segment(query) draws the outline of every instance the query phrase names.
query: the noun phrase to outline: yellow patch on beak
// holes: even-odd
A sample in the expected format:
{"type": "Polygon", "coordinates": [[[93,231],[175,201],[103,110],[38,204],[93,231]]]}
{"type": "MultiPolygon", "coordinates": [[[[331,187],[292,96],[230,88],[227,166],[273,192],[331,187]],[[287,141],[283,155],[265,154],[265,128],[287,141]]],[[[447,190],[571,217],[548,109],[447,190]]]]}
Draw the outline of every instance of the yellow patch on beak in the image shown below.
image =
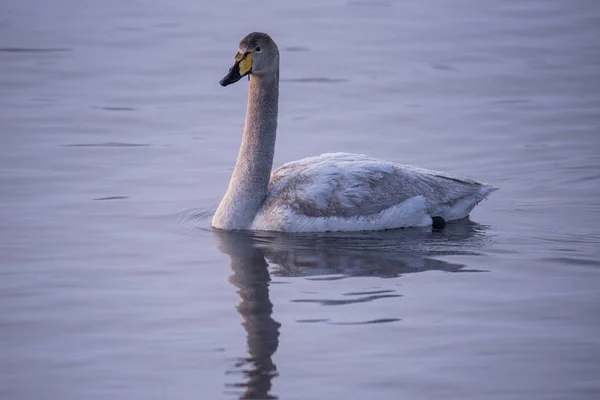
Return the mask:
{"type": "Polygon", "coordinates": [[[252,68],[253,62],[253,53],[247,53],[239,62],[239,73],[241,76],[245,76],[246,74],[250,73],[252,68]]]}
{"type": "Polygon", "coordinates": [[[253,58],[253,53],[249,52],[245,53],[238,53],[235,58],[235,63],[230,69],[228,73],[220,82],[221,86],[226,86],[236,82],[240,80],[244,76],[248,75],[252,72],[253,58]]]}

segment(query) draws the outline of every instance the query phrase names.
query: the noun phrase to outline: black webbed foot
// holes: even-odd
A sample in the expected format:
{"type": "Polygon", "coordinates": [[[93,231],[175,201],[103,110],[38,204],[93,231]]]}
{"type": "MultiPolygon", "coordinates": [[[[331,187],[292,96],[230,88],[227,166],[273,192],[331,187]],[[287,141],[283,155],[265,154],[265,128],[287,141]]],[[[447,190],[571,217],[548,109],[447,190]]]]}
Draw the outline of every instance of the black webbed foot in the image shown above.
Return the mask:
{"type": "Polygon", "coordinates": [[[434,216],[433,218],[432,216],[432,229],[435,230],[441,230],[445,228],[446,224],[446,222],[442,217],[438,216],[434,216]]]}

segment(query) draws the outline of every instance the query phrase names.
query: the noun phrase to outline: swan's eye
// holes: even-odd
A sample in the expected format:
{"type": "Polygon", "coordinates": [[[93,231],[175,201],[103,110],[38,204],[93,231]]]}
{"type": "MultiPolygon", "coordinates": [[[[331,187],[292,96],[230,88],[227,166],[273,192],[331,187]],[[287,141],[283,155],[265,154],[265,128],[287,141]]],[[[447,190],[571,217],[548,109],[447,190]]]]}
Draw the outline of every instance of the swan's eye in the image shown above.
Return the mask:
{"type": "Polygon", "coordinates": [[[257,47],[255,51],[259,53],[261,52],[261,47],[257,47]]]}

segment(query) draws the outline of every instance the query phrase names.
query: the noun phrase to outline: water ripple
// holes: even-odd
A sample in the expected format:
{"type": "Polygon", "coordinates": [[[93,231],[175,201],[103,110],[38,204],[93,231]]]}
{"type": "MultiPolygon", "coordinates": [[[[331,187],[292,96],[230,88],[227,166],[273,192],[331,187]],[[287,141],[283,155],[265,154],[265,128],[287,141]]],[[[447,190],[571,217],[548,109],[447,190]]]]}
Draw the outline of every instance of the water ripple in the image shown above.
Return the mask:
{"type": "Polygon", "coordinates": [[[114,142],[105,142],[101,143],[86,143],[66,144],[62,147],[145,147],[150,146],[149,144],[137,143],[114,142]]]}
{"type": "Polygon", "coordinates": [[[291,300],[292,302],[299,303],[317,303],[323,306],[335,306],[352,304],[369,302],[375,300],[389,298],[402,297],[402,295],[396,294],[388,294],[384,295],[379,295],[365,296],[360,298],[348,300],[326,299],[301,299],[291,300]]]}
{"type": "Polygon", "coordinates": [[[285,82],[304,83],[326,83],[324,84],[337,83],[348,82],[348,79],[339,78],[317,77],[308,77],[304,78],[285,78],[280,80],[285,82]]]}
{"type": "Polygon", "coordinates": [[[11,53],[46,53],[63,52],[67,52],[72,51],[72,49],[66,48],[32,48],[10,47],[1,47],[0,52],[11,53]]]}

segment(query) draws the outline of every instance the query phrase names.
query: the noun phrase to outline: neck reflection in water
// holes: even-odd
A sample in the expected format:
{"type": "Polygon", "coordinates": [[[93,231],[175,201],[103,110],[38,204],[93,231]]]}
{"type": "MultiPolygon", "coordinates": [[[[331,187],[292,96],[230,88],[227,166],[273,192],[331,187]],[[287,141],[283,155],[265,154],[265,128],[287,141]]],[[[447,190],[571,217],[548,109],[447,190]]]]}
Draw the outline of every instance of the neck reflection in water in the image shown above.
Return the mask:
{"type": "MultiPolygon", "coordinates": [[[[244,374],[244,382],[229,384],[230,388],[245,388],[240,399],[270,399],[278,398],[270,393],[272,380],[278,373],[272,358],[278,347],[280,324],[272,318],[273,306],[269,298],[270,264],[272,273],[276,276],[290,277],[323,275],[323,279],[341,279],[351,276],[372,276],[384,278],[398,277],[403,274],[434,270],[453,272],[479,272],[479,270],[465,269],[464,265],[443,261],[435,258],[450,255],[478,255],[477,251],[487,240],[486,227],[464,220],[447,226],[443,232],[433,232],[427,229],[412,229],[357,233],[290,234],[264,232],[231,232],[212,230],[221,251],[229,256],[233,272],[229,281],[237,287],[241,300],[237,308],[244,321],[243,325],[247,333],[248,357],[240,358],[234,368],[244,374]]],[[[399,297],[398,295],[363,293],[367,296],[346,301],[353,303],[388,297],[399,297]]],[[[329,306],[328,300],[313,300],[329,306]]]]}
{"type": "Polygon", "coordinates": [[[264,399],[277,398],[269,395],[272,378],[277,375],[276,367],[272,361],[272,356],[277,349],[279,341],[279,330],[280,324],[272,318],[273,306],[269,297],[269,286],[270,278],[267,263],[261,251],[255,248],[251,237],[242,234],[214,231],[220,243],[220,249],[230,257],[233,273],[230,277],[230,282],[237,287],[241,300],[237,308],[244,321],[243,325],[247,334],[247,344],[249,357],[240,358],[236,363],[235,367],[243,372],[246,382],[227,385],[231,387],[246,387],[245,391],[239,399],[264,399]]]}

